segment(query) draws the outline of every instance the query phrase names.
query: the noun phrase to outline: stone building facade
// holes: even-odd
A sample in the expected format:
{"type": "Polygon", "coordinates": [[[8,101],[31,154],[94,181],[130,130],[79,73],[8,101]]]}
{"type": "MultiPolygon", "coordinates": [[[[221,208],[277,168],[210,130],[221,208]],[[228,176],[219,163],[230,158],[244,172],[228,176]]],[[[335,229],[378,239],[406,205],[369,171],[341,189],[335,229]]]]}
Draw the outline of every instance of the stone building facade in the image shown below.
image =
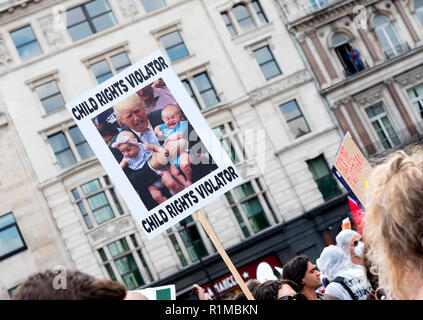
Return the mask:
{"type": "Polygon", "coordinates": [[[418,0],[396,1],[317,1],[280,1],[288,27],[293,33],[319,84],[321,92],[326,98],[343,131],[350,131],[364,152],[368,155],[383,154],[394,148],[400,147],[421,139],[422,130],[423,90],[422,57],[423,31],[423,2],[418,0]],[[297,12],[298,2],[307,7],[309,11],[297,12]]]}
{"type": "MultiPolygon", "coordinates": [[[[31,220],[16,211],[16,220],[27,248],[1,260],[0,267],[7,280],[1,289],[3,298],[29,274],[59,265],[80,270],[97,277],[116,279],[131,289],[163,283],[175,283],[178,292],[183,292],[193,283],[206,283],[203,266],[209,269],[212,277],[217,278],[228,272],[198,221],[191,217],[151,241],[147,240],[120,197],[118,192],[76,126],[64,105],[124,68],[158,49],[162,50],[243,176],[244,184],[202,209],[222,244],[232,255],[235,265],[240,267],[271,253],[276,255],[281,265],[294,255],[307,252],[314,260],[325,245],[332,243],[340,222],[349,212],[343,191],[329,170],[342,137],[335,118],[321,96],[309,68],[285,26],[283,8],[278,1],[196,0],[103,0],[89,1],[25,0],[0,3],[0,95],[8,120],[2,130],[15,141],[13,145],[22,155],[7,159],[7,169],[21,162],[26,182],[19,185],[22,190],[4,187],[12,200],[18,192],[29,198],[19,205],[35,215],[31,220]],[[22,259],[37,259],[32,268],[26,268],[22,259]]],[[[0,219],[13,210],[6,206],[0,214],[0,219]]],[[[9,173],[8,181],[13,185],[15,177],[9,173]]]]}

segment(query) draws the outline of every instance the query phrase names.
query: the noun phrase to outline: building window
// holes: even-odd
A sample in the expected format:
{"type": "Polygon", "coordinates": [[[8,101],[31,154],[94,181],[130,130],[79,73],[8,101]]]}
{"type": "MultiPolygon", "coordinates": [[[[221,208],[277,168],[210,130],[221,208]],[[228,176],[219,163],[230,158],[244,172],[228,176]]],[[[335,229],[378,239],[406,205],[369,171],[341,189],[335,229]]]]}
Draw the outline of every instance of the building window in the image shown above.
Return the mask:
{"type": "Polygon", "coordinates": [[[20,285],[16,286],[10,289],[8,289],[8,294],[10,298],[13,298],[14,295],[19,286],[20,285]]]}
{"type": "Polygon", "coordinates": [[[259,19],[262,23],[267,23],[268,21],[266,16],[260,5],[259,1],[256,0],[251,2],[252,6],[254,9],[259,19]]]}
{"type": "Polygon", "coordinates": [[[231,36],[233,36],[237,35],[237,33],[232,23],[230,18],[229,17],[228,12],[225,12],[221,13],[222,17],[227,28],[231,36]]]}
{"type": "Polygon", "coordinates": [[[27,248],[17,224],[15,219],[13,213],[9,213],[0,217],[0,261],[20,252],[27,248]]]}
{"type": "Polygon", "coordinates": [[[193,218],[191,215],[180,222],[176,224],[173,228],[167,230],[168,235],[183,267],[196,261],[200,258],[202,258],[209,255],[209,252],[193,218]]]}
{"type": "Polygon", "coordinates": [[[254,29],[259,25],[263,25],[269,22],[258,0],[250,1],[243,1],[243,3],[237,4],[227,11],[221,12],[221,15],[226,26],[231,36],[235,36],[239,33],[246,32],[250,30],[254,29]]]}
{"type": "Polygon", "coordinates": [[[160,37],[160,40],[167,53],[170,60],[173,61],[177,60],[181,58],[189,55],[189,53],[179,32],[179,31],[176,30],[160,37]]]}
{"type": "Polygon", "coordinates": [[[46,113],[48,113],[63,107],[65,106],[65,102],[55,80],[53,80],[38,86],[34,88],[38,95],[46,113]]]}
{"type": "Polygon", "coordinates": [[[279,106],[291,131],[295,138],[299,137],[310,132],[311,131],[308,124],[297,103],[296,100],[292,100],[279,106]]]}
{"type": "Polygon", "coordinates": [[[23,61],[26,61],[41,55],[43,53],[31,26],[27,26],[20,29],[14,31],[10,33],[12,39],[16,47],[19,54],[23,61]]]}
{"type": "Polygon", "coordinates": [[[67,29],[71,37],[74,42],[87,37],[91,35],[110,28],[117,24],[111,8],[106,0],[95,0],[74,8],[67,11],[67,29]]]}
{"type": "Polygon", "coordinates": [[[124,283],[128,290],[133,290],[139,288],[147,282],[152,282],[153,278],[134,234],[118,240],[108,244],[105,248],[101,248],[97,250],[104,267],[106,270],[111,280],[124,283]]]}
{"type": "Polygon", "coordinates": [[[332,41],[332,45],[335,51],[345,70],[347,76],[355,74],[365,69],[364,65],[361,58],[358,50],[354,48],[350,45],[350,38],[346,34],[342,33],[338,33],[333,36],[332,41]]]}
{"type": "Polygon", "coordinates": [[[256,26],[254,21],[246,5],[242,4],[238,4],[232,8],[232,12],[234,15],[237,21],[239,26],[245,31],[255,27],[256,26]]]}
{"type": "Polygon", "coordinates": [[[92,157],[94,154],[77,126],[72,126],[68,130],[59,132],[52,135],[48,136],[48,140],[51,146],[61,168],[66,168],[74,164],[79,161],[92,157]]]}
{"type": "Polygon", "coordinates": [[[341,190],[340,190],[332,173],[328,166],[328,165],[323,155],[321,155],[316,158],[307,161],[308,167],[322,195],[324,200],[327,201],[331,199],[336,196],[341,194],[341,190]]]}
{"type": "Polygon", "coordinates": [[[326,7],[327,5],[326,1],[324,0],[310,0],[310,3],[313,9],[313,11],[317,11],[326,7]]]}
{"type": "Polygon", "coordinates": [[[192,88],[188,80],[182,80],[182,82],[185,88],[199,109],[201,109],[200,105],[195,94],[194,93],[192,88]]]}
{"type": "Polygon", "coordinates": [[[106,176],[104,177],[95,179],[83,184],[78,187],[71,190],[71,192],[79,211],[88,229],[92,229],[94,227],[114,218],[118,214],[123,216],[124,213],[113,187],[110,182],[109,178],[106,176]]]}
{"type": "Polygon", "coordinates": [[[423,24],[423,0],[416,0],[414,4],[414,7],[417,15],[422,24],[423,24]]]}
{"type": "Polygon", "coordinates": [[[246,238],[253,234],[265,229],[270,226],[270,222],[269,215],[272,215],[274,220],[277,221],[276,217],[268,200],[266,194],[261,187],[259,179],[254,179],[226,193],[225,196],[236,218],[243,233],[246,238]]]}
{"type": "Polygon", "coordinates": [[[240,129],[235,129],[232,121],[227,123],[223,124],[213,128],[214,133],[215,133],[223,147],[234,163],[238,163],[247,160],[247,156],[242,144],[240,140],[240,129]]]}
{"type": "Polygon", "coordinates": [[[166,6],[166,2],[163,0],[141,0],[142,4],[144,7],[146,12],[148,13],[159,9],[166,6]]]}
{"type": "Polygon", "coordinates": [[[199,105],[201,109],[214,105],[220,102],[219,98],[209,77],[207,71],[200,73],[193,76],[192,79],[186,79],[184,83],[185,87],[191,95],[192,92],[195,97],[194,101],[199,105]]]}
{"type": "Polygon", "coordinates": [[[254,55],[264,76],[266,80],[268,80],[282,73],[281,72],[281,71],[269,47],[270,46],[266,46],[253,50],[254,55]]]}
{"type": "Polygon", "coordinates": [[[132,65],[127,54],[125,51],[117,53],[114,51],[110,53],[96,58],[89,61],[90,65],[90,68],[94,74],[96,78],[98,83],[102,83],[112,77],[116,74],[132,65]]]}
{"type": "Polygon", "coordinates": [[[421,85],[412,89],[408,90],[408,94],[410,99],[412,103],[416,109],[421,118],[423,119],[423,85],[421,85]]]}
{"type": "Polygon", "coordinates": [[[366,108],[366,112],[369,119],[373,127],[383,146],[386,150],[401,144],[401,142],[392,124],[385,111],[383,104],[378,104],[368,108],[366,108]]]}
{"type": "Polygon", "coordinates": [[[381,15],[374,18],[374,25],[377,36],[381,44],[388,59],[392,58],[405,52],[404,46],[402,44],[393,26],[388,17],[381,15]]]}

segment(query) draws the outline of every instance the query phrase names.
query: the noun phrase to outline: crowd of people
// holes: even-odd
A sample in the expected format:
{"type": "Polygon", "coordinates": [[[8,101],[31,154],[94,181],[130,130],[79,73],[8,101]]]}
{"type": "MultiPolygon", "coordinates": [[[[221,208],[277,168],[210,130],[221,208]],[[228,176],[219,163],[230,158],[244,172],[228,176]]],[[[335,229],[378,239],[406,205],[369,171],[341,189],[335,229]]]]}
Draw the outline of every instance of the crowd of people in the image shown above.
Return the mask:
{"type": "MultiPolygon", "coordinates": [[[[371,190],[370,197],[371,201],[365,214],[363,236],[354,230],[344,229],[336,237],[336,244],[326,246],[314,265],[306,255],[296,256],[285,264],[280,280],[269,280],[262,283],[256,280],[251,280],[246,284],[256,300],[423,300],[423,149],[418,147],[405,151],[398,151],[388,156],[382,163],[375,167],[370,180],[371,190]]],[[[68,290],[55,290],[52,285],[54,274],[50,271],[33,275],[17,289],[13,299],[145,299],[135,292],[128,292],[122,284],[108,280],[98,280],[79,272],[71,272],[67,273],[68,290]]],[[[195,290],[200,300],[207,300],[202,287],[195,285],[195,290]]],[[[243,292],[235,296],[234,300],[247,300],[243,292]]]]}

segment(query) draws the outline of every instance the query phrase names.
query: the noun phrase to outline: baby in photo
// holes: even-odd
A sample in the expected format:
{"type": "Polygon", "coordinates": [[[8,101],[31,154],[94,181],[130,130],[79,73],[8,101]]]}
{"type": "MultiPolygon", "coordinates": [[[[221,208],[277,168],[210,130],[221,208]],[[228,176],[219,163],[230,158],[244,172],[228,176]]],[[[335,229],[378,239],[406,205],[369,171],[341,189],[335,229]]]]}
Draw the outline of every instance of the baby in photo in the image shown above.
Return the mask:
{"type": "MultiPolygon", "coordinates": [[[[119,133],[116,140],[112,145],[113,148],[117,148],[122,154],[124,158],[122,160],[120,164],[122,169],[128,167],[134,170],[140,169],[150,158],[153,152],[162,152],[163,148],[158,145],[152,144],[143,144],[138,141],[134,133],[130,131],[124,130],[119,133]]],[[[167,170],[161,169],[156,171],[158,177],[157,181],[152,185],[147,188],[153,199],[157,201],[159,204],[167,200],[167,199],[162,193],[160,189],[164,184],[174,195],[183,189],[181,187],[167,170]]]]}
{"type": "Polygon", "coordinates": [[[170,165],[170,172],[175,179],[184,186],[187,187],[192,184],[192,175],[191,160],[189,154],[187,137],[184,137],[188,127],[188,121],[183,121],[181,111],[179,107],[172,104],[168,104],[162,109],[161,116],[164,123],[155,127],[154,131],[158,137],[165,137],[164,145],[165,149],[169,151],[169,156],[172,161],[170,165]],[[180,170],[182,171],[184,175],[181,174],[180,170]]]}

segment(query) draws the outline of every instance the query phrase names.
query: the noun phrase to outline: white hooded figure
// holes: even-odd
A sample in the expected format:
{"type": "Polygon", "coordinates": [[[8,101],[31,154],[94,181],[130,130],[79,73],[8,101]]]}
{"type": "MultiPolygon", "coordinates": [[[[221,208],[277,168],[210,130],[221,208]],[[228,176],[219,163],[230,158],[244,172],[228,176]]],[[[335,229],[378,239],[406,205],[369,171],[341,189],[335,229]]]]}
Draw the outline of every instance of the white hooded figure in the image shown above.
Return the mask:
{"type": "Polygon", "coordinates": [[[336,240],[337,246],[343,250],[346,255],[353,265],[353,267],[362,268],[362,256],[363,252],[364,244],[361,240],[361,235],[355,231],[348,229],[344,229],[336,236],[336,240]]]}
{"type": "Polygon", "coordinates": [[[343,251],[343,250],[336,246],[330,245],[323,250],[320,257],[316,260],[316,264],[320,271],[322,271],[330,282],[325,290],[325,294],[330,294],[342,300],[365,300],[370,292],[372,287],[367,279],[364,268],[354,268],[350,260],[343,251]]]}

